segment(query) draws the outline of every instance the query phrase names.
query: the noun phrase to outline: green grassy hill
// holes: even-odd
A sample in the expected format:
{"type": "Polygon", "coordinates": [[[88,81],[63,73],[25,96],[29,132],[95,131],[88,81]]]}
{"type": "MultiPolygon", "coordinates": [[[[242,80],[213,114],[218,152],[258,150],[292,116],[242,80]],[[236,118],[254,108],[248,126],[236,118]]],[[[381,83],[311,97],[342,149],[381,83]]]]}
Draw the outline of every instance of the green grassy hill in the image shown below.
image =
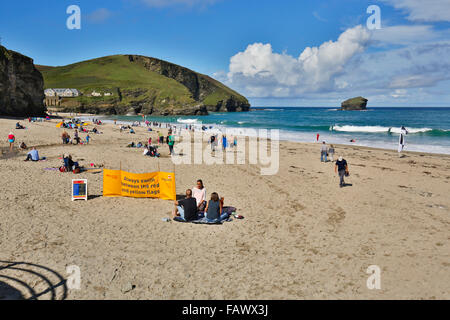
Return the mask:
{"type": "Polygon", "coordinates": [[[76,63],[71,65],[60,67],[37,66],[43,75],[46,88],[76,88],[84,94],[80,97],[63,99],[61,109],[65,111],[78,112],[87,112],[101,114],[125,114],[131,112],[147,114],[169,115],[180,114],[205,114],[209,111],[248,111],[250,106],[246,98],[215,80],[209,77],[165,61],[141,56],[127,55],[117,55],[76,63]],[[110,92],[114,95],[108,97],[94,97],[90,96],[94,90],[101,93],[110,92]]]}

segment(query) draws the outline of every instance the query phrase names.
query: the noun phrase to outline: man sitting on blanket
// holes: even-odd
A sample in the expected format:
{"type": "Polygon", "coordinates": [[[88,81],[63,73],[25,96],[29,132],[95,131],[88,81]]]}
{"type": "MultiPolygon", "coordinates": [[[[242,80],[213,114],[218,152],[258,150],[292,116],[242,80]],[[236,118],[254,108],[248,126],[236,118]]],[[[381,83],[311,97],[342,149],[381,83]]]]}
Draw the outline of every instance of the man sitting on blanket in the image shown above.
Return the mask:
{"type": "Polygon", "coordinates": [[[189,189],[186,192],[186,199],[178,201],[175,201],[175,208],[173,212],[173,217],[179,217],[183,220],[187,222],[196,220],[198,219],[196,199],[192,197],[192,191],[193,190],[189,189]]]}

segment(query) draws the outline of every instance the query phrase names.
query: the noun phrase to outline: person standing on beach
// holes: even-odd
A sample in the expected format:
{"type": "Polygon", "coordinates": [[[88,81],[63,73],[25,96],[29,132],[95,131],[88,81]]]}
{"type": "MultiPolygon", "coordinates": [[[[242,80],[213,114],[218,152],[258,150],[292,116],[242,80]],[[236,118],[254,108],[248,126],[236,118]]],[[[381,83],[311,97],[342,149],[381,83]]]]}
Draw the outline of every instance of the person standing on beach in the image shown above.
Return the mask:
{"type": "Polygon", "coordinates": [[[8,141],[10,145],[10,152],[12,152],[14,147],[15,140],[15,136],[14,136],[13,132],[9,132],[8,139],[8,141]]]}
{"type": "Polygon", "coordinates": [[[328,160],[327,161],[328,148],[325,141],[324,141],[321,148],[321,162],[327,162],[328,160]]]}
{"type": "Polygon", "coordinates": [[[328,150],[328,154],[331,162],[335,161],[334,160],[335,149],[333,145],[330,145],[330,148],[328,150]]]}
{"type": "Polygon", "coordinates": [[[215,152],[215,148],[216,136],[214,135],[212,135],[210,139],[211,148],[212,152],[215,152]]]}
{"type": "Polygon", "coordinates": [[[226,150],[227,146],[227,139],[226,135],[223,135],[222,140],[222,144],[223,150],[226,150]]]}
{"type": "Polygon", "coordinates": [[[74,133],[74,137],[75,143],[77,146],[80,142],[79,134],[77,129],[75,129],[74,133]]]}
{"type": "Polygon", "coordinates": [[[317,135],[317,140],[315,141],[319,142],[320,136],[319,132],[317,135]]]}
{"type": "Polygon", "coordinates": [[[336,161],[335,169],[335,173],[339,174],[340,180],[340,186],[341,188],[345,186],[345,184],[344,177],[349,175],[349,168],[346,160],[341,156],[340,156],[338,160],[339,161],[336,161]]]}
{"type": "Polygon", "coordinates": [[[68,144],[69,142],[70,137],[66,131],[64,131],[61,136],[63,143],[64,144],[68,144]]]}
{"type": "Polygon", "coordinates": [[[399,156],[401,156],[401,153],[404,149],[406,144],[405,137],[408,133],[407,129],[403,126],[401,127],[401,131],[399,139],[399,143],[398,150],[399,156]]]}
{"type": "Polygon", "coordinates": [[[175,138],[173,134],[172,133],[168,136],[167,140],[169,141],[167,141],[169,148],[170,155],[174,155],[174,150],[175,138]]]}

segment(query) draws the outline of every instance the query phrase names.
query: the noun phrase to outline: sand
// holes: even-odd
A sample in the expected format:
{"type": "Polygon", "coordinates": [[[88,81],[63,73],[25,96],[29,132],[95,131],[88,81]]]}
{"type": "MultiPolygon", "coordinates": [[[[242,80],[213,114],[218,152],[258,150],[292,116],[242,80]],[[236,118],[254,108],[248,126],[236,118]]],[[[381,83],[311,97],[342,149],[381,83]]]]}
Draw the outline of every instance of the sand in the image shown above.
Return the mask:
{"type": "MultiPolygon", "coordinates": [[[[93,163],[112,169],[121,169],[138,173],[155,171],[158,167],[170,171],[174,169],[166,146],[161,148],[162,158],[158,160],[142,156],[142,150],[126,149],[126,145],[132,141],[147,141],[148,135],[145,128],[137,128],[137,134],[120,133],[117,126],[105,125],[98,127],[105,134],[93,135],[90,146],[61,145],[61,132],[55,121],[43,123],[21,122],[29,129],[14,131],[18,142],[25,141],[29,147],[37,146],[41,156],[47,157],[48,161],[36,163],[24,162],[26,153],[2,154],[0,161],[0,298],[29,297],[35,296],[40,299],[450,299],[450,156],[406,152],[401,159],[396,152],[349,146],[337,146],[336,153],[344,155],[350,165],[351,176],[346,181],[352,185],[341,189],[331,163],[320,163],[320,145],[285,142],[280,143],[280,170],[275,176],[262,176],[257,165],[176,165],[177,194],[182,194],[201,177],[209,193],[216,191],[245,218],[216,226],[195,225],[161,221],[170,215],[173,202],[154,199],[102,198],[102,174],[88,173],[77,175],[43,170],[61,165],[60,155],[69,153],[84,166],[93,163]],[[90,201],[71,202],[71,180],[75,178],[86,178],[89,182],[90,201]],[[366,283],[369,276],[366,271],[372,264],[381,268],[381,290],[368,290],[366,283]],[[81,272],[81,286],[78,291],[64,281],[70,279],[66,267],[77,265],[81,272]]],[[[1,152],[8,148],[6,137],[17,121],[0,119],[1,152]]]]}

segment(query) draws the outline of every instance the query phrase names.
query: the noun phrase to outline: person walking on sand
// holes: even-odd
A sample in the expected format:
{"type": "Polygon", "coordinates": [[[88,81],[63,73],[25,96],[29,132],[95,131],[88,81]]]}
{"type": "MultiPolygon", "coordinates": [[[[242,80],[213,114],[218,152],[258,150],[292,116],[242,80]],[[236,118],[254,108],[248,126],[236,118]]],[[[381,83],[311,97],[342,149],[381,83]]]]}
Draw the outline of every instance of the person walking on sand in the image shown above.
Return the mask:
{"type": "Polygon", "coordinates": [[[330,145],[330,148],[328,150],[328,155],[331,162],[335,161],[334,160],[335,149],[333,145],[330,145]]]}
{"type": "Polygon", "coordinates": [[[339,175],[340,179],[340,186],[341,188],[345,186],[345,184],[344,177],[349,175],[349,168],[346,160],[341,156],[340,156],[338,160],[339,161],[336,161],[335,169],[335,173],[339,175]]]}
{"type": "Polygon", "coordinates": [[[14,147],[15,140],[15,136],[14,136],[13,132],[9,132],[8,139],[8,141],[10,145],[10,152],[12,152],[14,147]]]}
{"type": "Polygon", "coordinates": [[[324,141],[321,147],[321,162],[327,162],[328,160],[327,161],[328,148],[325,141],[324,141]]]}

